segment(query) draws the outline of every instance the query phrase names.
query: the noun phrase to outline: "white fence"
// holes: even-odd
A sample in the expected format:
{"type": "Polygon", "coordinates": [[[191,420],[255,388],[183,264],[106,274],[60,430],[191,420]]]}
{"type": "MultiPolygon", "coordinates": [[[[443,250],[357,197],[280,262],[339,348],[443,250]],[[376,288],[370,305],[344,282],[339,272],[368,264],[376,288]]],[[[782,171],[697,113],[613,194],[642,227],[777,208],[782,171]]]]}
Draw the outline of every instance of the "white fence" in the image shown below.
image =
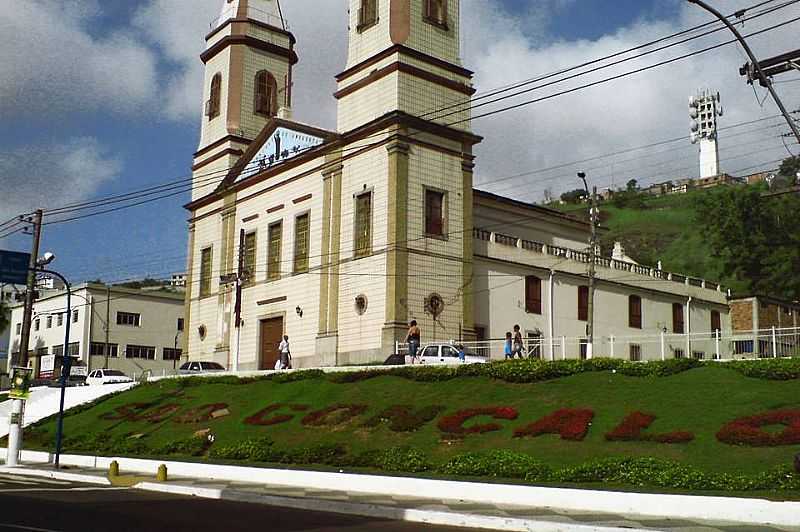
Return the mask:
{"type": "MultiPolygon", "coordinates": [[[[665,332],[655,335],[619,336],[595,336],[592,352],[594,357],[608,357],[635,361],[689,358],[713,360],[788,357],[800,357],[800,328],[773,328],[746,333],[698,333],[678,334],[665,332]]],[[[586,337],[568,337],[564,336],[549,338],[537,336],[523,339],[523,355],[527,358],[536,358],[548,360],[588,358],[586,337]]],[[[472,353],[495,359],[504,359],[505,338],[477,341],[467,341],[449,340],[450,344],[463,346],[472,353]]],[[[397,343],[395,353],[408,354],[407,344],[397,343]]]]}

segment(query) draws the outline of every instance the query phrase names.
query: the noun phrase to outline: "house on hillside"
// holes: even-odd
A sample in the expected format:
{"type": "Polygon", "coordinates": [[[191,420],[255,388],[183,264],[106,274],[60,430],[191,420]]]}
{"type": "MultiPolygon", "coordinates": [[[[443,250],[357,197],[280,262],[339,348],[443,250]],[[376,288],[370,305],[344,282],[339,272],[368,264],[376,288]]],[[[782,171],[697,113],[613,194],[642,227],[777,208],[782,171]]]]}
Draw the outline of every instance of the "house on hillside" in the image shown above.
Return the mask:
{"type": "MultiPolygon", "coordinates": [[[[519,323],[531,355],[549,359],[585,356],[588,309],[588,224],[557,211],[473,188],[474,146],[483,139],[472,131],[469,109],[473,73],[461,64],[460,0],[349,0],[348,60],[337,80],[338,121],[334,130],[293,120],[292,89],[305,80],[293,78],[297,44],[275,0],[219,0],[224,9],[206,37],[204,95],[200,144],[195,154],[193,195],[186,207],[190,214],[187,275],[185,356],[190,360],[214,360],[233,370],[273,369],[281,336],[288,334],[295,367],[350,364],[385,360],[405,338],[410,319],[420,323],[423,342],[497,340],[519,323]],[[440,116],[430,111],[456,105],[440,116]]],[[[634,360],[679,356],[712,357],[713,347],[693,345],[688,333],[711,338],[715,331],[731,330],[725,291],[715,284],[608,257],[596,257],[595,353],[634,360]],[[675,337],[657,341],[667,332],[675,337]]],[[[503,357],[498,342],[487,353],[503,357]]]]}
{"type": "MultiPolygon", "coordinates": [[[[68,351],[71,356],[78,357],[78,365],[89,371],[101,368],[118,369],[131,376],[150,370],[158,375],[165,370],[173,371],[182,354],[179,341],[184,334],[184,296],[182,292],[142,290],[91,283],[85,283],[72,287],[71,308],[67,315],[65,291],[49,292],[40,296],[34,303],[31,323],[29,361],[36,378],[50,378],[56,369],[55,363],[63,353],[67,321],[70,325],[68,351]]],[[[23,303],[12,306],[9,348],[9,368],[20,363],[19,345],[22,328],[23,303]]]]}

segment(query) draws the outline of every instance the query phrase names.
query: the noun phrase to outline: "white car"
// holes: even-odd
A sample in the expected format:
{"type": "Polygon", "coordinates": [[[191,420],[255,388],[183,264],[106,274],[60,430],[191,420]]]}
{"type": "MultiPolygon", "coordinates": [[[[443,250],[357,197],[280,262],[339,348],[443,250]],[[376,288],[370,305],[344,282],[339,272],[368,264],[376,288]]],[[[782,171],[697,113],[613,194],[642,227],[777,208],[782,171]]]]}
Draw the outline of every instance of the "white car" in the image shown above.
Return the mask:
{"type": "MultiPolygon", "coordinates": [[[[430,343],[421,347],[418,353],[421,363],[426,364],[457,364],[462,363],[458,356],[458,350],[457,346],[446,343],[430,343]]],[[[465,359],[463,363],[471,364],[474,363],[486,363],[488,358],[478,355],[466,348],[465,351],[465,359]]]]}
{"type": "Polygon", "coordinates": [[[133,379],[129,377],[119,370],[103,369],[90,371],[85,381],[87,385],[100,385],[105,384],[128,383],[133,382],[133,379]]]}

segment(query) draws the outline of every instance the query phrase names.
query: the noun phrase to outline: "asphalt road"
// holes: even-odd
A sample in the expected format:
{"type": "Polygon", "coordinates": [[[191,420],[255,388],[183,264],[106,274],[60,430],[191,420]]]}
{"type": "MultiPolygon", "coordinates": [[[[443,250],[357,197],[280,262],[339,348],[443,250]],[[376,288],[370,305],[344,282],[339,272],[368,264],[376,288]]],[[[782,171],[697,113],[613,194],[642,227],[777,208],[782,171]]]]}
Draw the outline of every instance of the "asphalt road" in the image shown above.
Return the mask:
{"type": "Polygon", "coordinates": [[[454,532],[462,529],[428,526],[418,524],[266,506],[262,505],[185,497],[131,490],[87,485],[63,481],[5,474],[0,474],[0,532],[49,532],[206,531],[222,531],[227,532],[263,530],[281,532],[287,531],[409,532],[413,531],[436,532],[454,532]]]}

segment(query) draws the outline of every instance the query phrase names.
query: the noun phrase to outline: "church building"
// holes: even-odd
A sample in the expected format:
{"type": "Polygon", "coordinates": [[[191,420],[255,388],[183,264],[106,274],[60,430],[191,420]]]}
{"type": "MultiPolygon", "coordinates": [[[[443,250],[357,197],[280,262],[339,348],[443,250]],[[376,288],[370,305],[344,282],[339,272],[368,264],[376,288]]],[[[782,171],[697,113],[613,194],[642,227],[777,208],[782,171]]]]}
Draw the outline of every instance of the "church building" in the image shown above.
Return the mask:
{"type": "MultiPolygon", "coordinates": [[[[348,62],[338,76],[336,131],[293,120],[292,103],[293,69],[303,51],[285,23],[279,0],[221,0],[223,11],[206,38],[204,98],[200,143],[193,165],[194,185],[190,204],[184,355],[188,360],[213,360],[233,370],[273,369],[281,336],[288,334],[295,368],[383,361],[405,337],[410,319],[420,323],[424,342],[500,338],[517,323],[544,358],[579,357],[580,345],[568,350],[564,339],[585,336],[586,279],[588,224],[559,212],[473,189],[474,147],[483,140],[472,131],[470,112],[473,73],[460,62],[460,0],[349,0],[348,62]]],[[[595,338],[702,331],[710,339],[715,331],[731,330],[725,295],[720,286],[639,265],[628,259],[601,258],[597,268],[595,338]]],[[[664,357],[664,348],[630,343],[616,345],[616,356],[647,358],[664,357]]],[[[667,356],[691,356],[681,339],[667,356]]]]}

